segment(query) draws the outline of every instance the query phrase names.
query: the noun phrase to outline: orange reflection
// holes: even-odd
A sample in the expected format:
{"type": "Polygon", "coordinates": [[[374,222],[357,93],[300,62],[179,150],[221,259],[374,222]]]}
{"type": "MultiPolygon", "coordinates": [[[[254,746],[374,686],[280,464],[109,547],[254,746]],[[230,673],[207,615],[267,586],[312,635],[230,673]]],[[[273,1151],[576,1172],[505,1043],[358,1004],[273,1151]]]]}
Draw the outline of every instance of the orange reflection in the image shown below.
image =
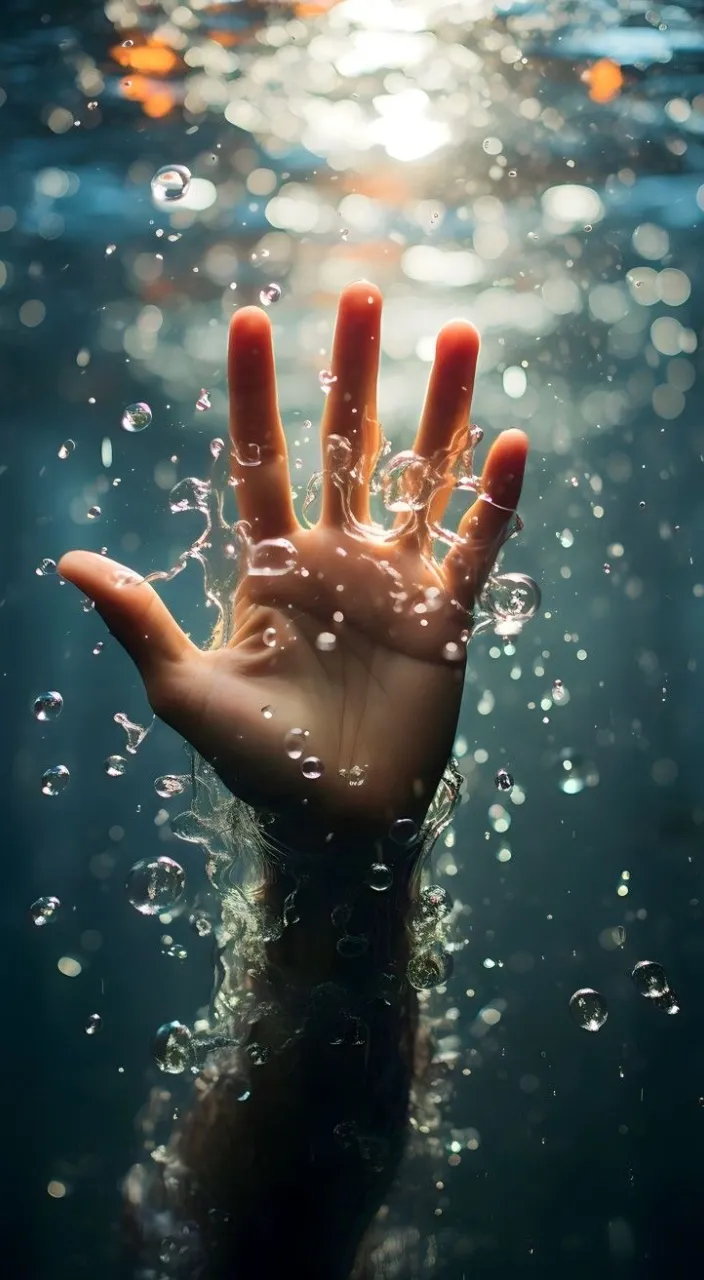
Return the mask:
{"type": "Polygon", "coordinates": [[[133,69],[140,73],[161,76],[165,76],[181,65],[181,61],[177,54],[168,46],[149,36],[145,43],[126,47],[122,44],[114,46],[110,52],[113,59],[122,67],[133,69]]]}
{"type": "Polygon", "coordinates": [[[598,103],[607,103],[618,97],[624,82],[623,73],[621,67],[610,59],[605,58],[599,60],[584,72],[582,76],[583,81],[589,85],[589,95],[592,100],[598,103]]]}
{"type": "Polygon", "coordinates": [[[168,86],[155,82],[144,76],[138,75],[120,80],[120,90],[124,97],[131,101],[140,102],[145,114],[152,118],[160,118],[168,114],[176,103],[176,97],[174,93],[168,86]]]}

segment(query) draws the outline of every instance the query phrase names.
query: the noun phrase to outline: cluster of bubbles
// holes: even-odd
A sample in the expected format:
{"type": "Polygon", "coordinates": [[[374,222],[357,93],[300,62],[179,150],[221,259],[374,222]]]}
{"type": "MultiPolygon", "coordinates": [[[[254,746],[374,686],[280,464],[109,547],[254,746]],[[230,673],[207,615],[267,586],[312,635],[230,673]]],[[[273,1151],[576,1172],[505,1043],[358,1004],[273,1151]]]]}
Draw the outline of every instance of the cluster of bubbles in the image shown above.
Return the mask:
{"type": "MultiPolygon", "coordinates": [[[[678,1014],[680,1007],[679,1002],[669,983],[665,970],[658,962],[644,960],[636,963],[631,972],[631,978],[639,994],[653,1003],[655,1007],[670,1015],[678,1014]]],[[[607,1021],[608,1015],[607,1002],[603,994],[592,988],[584,987],[574,992],[569,1001],[569,1009],[577,1025],[582,1029],[589,1032],[599,1031],[607,1021]]]]}

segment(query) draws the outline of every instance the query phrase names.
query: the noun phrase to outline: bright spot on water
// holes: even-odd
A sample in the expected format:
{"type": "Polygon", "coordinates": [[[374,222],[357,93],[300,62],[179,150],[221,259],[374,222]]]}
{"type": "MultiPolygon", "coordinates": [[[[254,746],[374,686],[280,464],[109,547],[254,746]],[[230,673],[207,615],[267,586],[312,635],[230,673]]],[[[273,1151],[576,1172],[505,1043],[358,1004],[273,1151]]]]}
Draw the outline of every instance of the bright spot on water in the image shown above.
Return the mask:
{"type": "Polygon", "coordinates": [[[62,711],[63,705],[63,697],[58,691],[49,691],[39,695],[34,701],[33,706],[33,714],[38,721],[46,722],[56,720],[62,711]]]}
{"type": "Polygon", "coordinates": [[[42,793],[48,796],[57,796],[68,787],[70,780],[70,773],[68,768],[64,765],[57,765],[46,770],[42,776],[41,783],[41,787],[42,793]]]}
{"type": "Polygon", "coordinates": [[[329,652],[335,649],[336,643],[336,638],[333,632],[322,631],[316,638],[315,644],[317,649],[324,652],[329,652]]]}
{"type": "Polygon", "coordinates": [[[132,867],[128,875],[126,887],[130,903],[143,915],[156,915],[171,908],[183,894],[185,886],[185,873],[180,864],[168,857],[160,857],[153,860],[141,860],[132,867]]]}
{"type": "Polygon", "coordinates": [[[60,901],[57,897],[49,895],[38,898],[31,906],[30,913],[35,926],[42,927],[51,922],[55,919],[56,913],[60,907],[60,901]]]}
{"type": "Polygon", "coordinates": [[[558,765],[558,788],[567,795],[575,795],[580,793],[587,787],[593,787],[599,784],[599,774],[596,765],[584,756],[566,747],[560,754],[558,765]]]}
{"type": "Polygon", "coordinates": [[[569,1004],[570,1011],[577,1025],[585,1031],[596,1032],[604,1025],[608,1016],[608,1010],[606,1002],[603,996],[595,990],[590,988],[584,988],[576,991],[570,999],[569,1004]]]}
{"type": "Polygon", "coordinates": [[[188,192],[191,182],[191,173],[185,166],[179,165],[161,167],[151,180],[151,189],[154,200],[158,203],[170,203],[180,200],[188,192]]]}
{"type": "Polygon", "coordinates": [[[145,429],[151,424],[152,418],[152,412],[150,406],[144,402],[137,402],[125,408],[121,421],[122,428],[131,433],[138,433],[145,429]]]}

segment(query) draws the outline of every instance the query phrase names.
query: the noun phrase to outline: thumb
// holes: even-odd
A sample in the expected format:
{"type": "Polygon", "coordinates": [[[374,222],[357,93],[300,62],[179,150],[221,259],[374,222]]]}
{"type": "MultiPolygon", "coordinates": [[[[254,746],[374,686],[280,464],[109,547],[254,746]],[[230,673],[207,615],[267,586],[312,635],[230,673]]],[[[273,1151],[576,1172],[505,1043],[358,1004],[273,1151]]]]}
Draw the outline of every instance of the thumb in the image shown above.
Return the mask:
{"type": "Polygon", "coordinates": [[[57,566],[60,574],[79,588],[91,600],[111,632],[123,646],[136,665],[148,690],[162,680],[169,666],[185,656],[195,647],[182,630],[152,586],[131,569],[101,555],[85,551],[73,551],[64,555],[57,566]]]}

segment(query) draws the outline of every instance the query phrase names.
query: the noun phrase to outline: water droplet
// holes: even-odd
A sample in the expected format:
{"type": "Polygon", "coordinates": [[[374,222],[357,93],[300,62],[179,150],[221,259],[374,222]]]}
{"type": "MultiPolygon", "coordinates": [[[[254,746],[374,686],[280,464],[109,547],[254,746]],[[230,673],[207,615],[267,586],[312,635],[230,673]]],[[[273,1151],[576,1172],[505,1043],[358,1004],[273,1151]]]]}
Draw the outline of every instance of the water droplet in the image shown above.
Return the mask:
{"type": "Polygon", "coordinates": [[[143,915],[155,915],[170,909],[183,894],[185,886],[185,873],[180,864],[166,856],[151,860],[141,860],[132,867],[128,875],[126,886],[130,903],[143,915]]]}
{"type": "Polygon", "coordinates": [[[125,745],[128,753],[135,755],[139,747],[150,731],[151,725],[145,727],[135,722],[130,721],[125,712],[117,712],[113,717],[114,722],[117,724],[125,731],[127,740],[125,745]]]}
{"type": "Polygon", "coordinates": [[[188,778],[184,775],[163,775],[156,778],[154,782],[154,787],[157,795],[163,798],[169,798],[183,793],[187,784],[188,778]]]}
{"type": "Polygon", "coordinates": [[[569,1003],[570,1011],[577,1025],[585,1031],[596,1032],[605,1024],[608,1016],[608,1009],[605,998],[596,990],[589,988],[584,988],[576,991],[571,997],[569,1003]]]}
{"type": "Polygon", "coordinates": [[[267,705],[261,708],[261,713],[264,718],[268,720],[272,719],[274,714],[274,710],[271,705],[267,705]]]}
{"type": "Polygon", "coordinates": [[[30,913],[35,926],[42,927],[55,920],[56,913],[60,907],[60,900],[54,896],[49,895],[40,897],[31,904],[30,913]]]}
{"type": "Polygon", "coordinates": [[[330,370],[322,370],[319,374],[319,383],[324,393],[328,394],[333,384],[337,381],[337,377],[330,370]]]}
{"type": "Polygon", "coordinates": [[[278,283],[272,282],[262,289],[259,294],[260,303],[264,306],[269,306],[279,301],[282,295],[282,288],[278,283]]]}
{"type": "Polygon", "coordinates": [[[527,575],[519,573],[507,573],[490,578],[481,596],[480,604],[495,620],[494,629],[497,635],[508,636],[518,634],[525,623],[537,614],[541,600],[541,594],[538,585],[527,575]]]}
{"type": "Polygon", "coordinates": [[[107,257],[111,256],[115,253],[117,245],[113,243],[111,243],[106,246],[105,251],[105,256],[107,257]]]}
{"type": "Polygon", "coordinates": [[[92,520],[96,520],[100,518],[102,514],[101,508],[97,505],[93,505],[88,509],[87,513],[87,519],[92,520]]]}
{"type": "Polygon", "coordinates": [[[315,644],[317,649],[323,652],[330,652],[334,650],[336,645],[336,637],[333,632],[326,631],[322,631],[316,638],[315,644]]]}
{"type": "Polygon", "coordinates": [[[172,165],[160,168],[151,180],[151,189],[154,200],[159,203],[179,201],[188,191],[191,180],[191,172],[183,165],[172,165]]]}
{"type": "Polygon", "coordinates": [[[70,780],[70,773],[68,768],[64,765],[57,765],[46,770],[43,774],[41,780],[41,787],[42,793],[48,796],[57,796],[68,787],[70,780]]]}
{"type": "Polygon", "coordinates": [[[581,754],[566,747],[560,754],[558,760],[558,787],[564,794],[571,795],[579,794],[587,787],[593,787],[598,785],[599,779],[598,769],[594,763],[581,754]]]}
{"type": "Polygon", "coordinates": [[[310,756],[303,760],[301,766],[301,771],[304,777],[308,779],[313,780],[320,778],[324,771],[324,767],[320,759],[314,756],[310,756]]]}
{"type": "Polygon", "coordinates": [[[291,759],[296,760],[301,759],[305,745],[305,741],[308,736],[307,731],[299,728],[293,728],[285,734],[284,745],[287,754],[291,759]]]}
{"type": "Polygon", "coordinates": [[[415,990],[424,990],[434,988],[447,980],[452,972],[452,955],[444,949],[441,943],[435,942],[412,957],[407,966],[407,977],[410,984],[415,990]]]}
{"type": "Polygon", "coordinates": [[[225,446],[225,441],[221,438],[213,438],[210,443],[210,452],[212,457],[216,460],[220,457],[225,446]]]}
{"type": "Polygon", "coordinates": [[[295,546],[288,540],[284,538],[278,538],[260,541],[249,548],[248,573],[255,576],[281,576],[295,569],[297,562],[297,552],[295,546]]]}
{"type": "Polygon", "coordinates": [[[110,777],[119,777],[125,774],[127,766],[127,762],[125,758],[116,754],[108,757],[105,761],[104,767],[106,774],[110,777]]]}
{"type": "Polygon", "coordinates": [[[180,944],[176,942],[172,936],[168,934],[163,934],[160,940],[160,949],[165,956],[182,961],[187,958],[187,950],[180,944]]]}
{"type": "Polygon", "coordinates": [[[418,940],[426,940],[439,930],[442,923],[451,912],[452,904],[449,896],[445,889],[438,885],[431,885],[423,888],[411,909],[410,920],[413,932],[418,940]]]}
{"type": "Polygon", "coordinates": [[[169,504],[171,512],[175,514],[184,511],[198,511],[204,514],[208,515],[208,503],[211,490],[210,484],[195,477],[185,477],[172,488],[169,494],[169,504]]]}
{"type": "Polygon", "coordinates": [[[350,935],[346,934],[337,940],[336,947],[337,951],[340,956],[346,959],[355,959],[366,953],[369,948],[369,941],[367,937],[363,935],[350,935]]]}
{"type": "Polygon", "coordinates": [[[99,640],[93,648],[91,652],[95,655],[99,655],[102,651],[104,647],[104,642],[99,640]]]}
{"type": "Polygon", "coordinates": [[[238,464],[242,466],[256,466],[261,464],[261,448],[258,442],[253,441],[251,442],[233,442],[233,455],[238,464]]]}
{"type": "Polygon", "coordinates": [[[347,782],[350,787],[358,787],[363,785],[366,780],[367,770],[367,766],[355,765],[348,770],[340,769],[340,776],[347,777],[347,782]]]}
{"type": "Polygon", "coordinates": [[[514,785],[514,778],[506,769],[502,768],[497,771],[495,778],[495,785],[498,790],[505,792],[510,792],[514,785]]]}
{"type": "Polygon", "coordinates": [[[390,512],[404,512],[421,510],[426,506],[439,480],[426,459],[410,450],[395,455],[384,468],[379,477],[384,505],[390,512]]]}
{"type": "Polygon", "coordinates": [[[343,227],[340,231],[340,239],[345,242],[349,240],[349,236],[350,234],[349,229],[343,227]]]}
{"type": "Polygon", "coordinates": [[[189,916],[189,924],[199,937],[205,937],[211,935],[213,931],[213,923],[208,916],[202,912],[196,911],[189,916]]]}
{"type": "Polygon", "coordinates": [[[144,402],[137,402],[126,407],[122,415],[121,424],[124,430],[131,433],[138,433],[150,426],[152,419],[152,412],[150,406],[144,402]]]}
{"type": "Polygon", "coordinates": [[[164,1072],[172,1074],[180,1074],[190,1067],[193,1061],[193,1045],[191,1033],[188,1027],[177,1020],[163,1024],[157,1031],[154,1043],[154,1057],[158,1067],[164,1072]]]}
{"type": "Polygon", "coordinates": [[[88,1018],[85,1027],[85,1033],[88,1035],[94,1035],[101,1029],[102,1023],[102,1017],[97,1013],[93,1013],[88,1018]]]}
{"type": "Polygon", "coordinates": [[[262,640],[265,646],[271,649],[275,648],[277,643],[277,633],[275,627],[267,627],[262,634],[262,640]]]}
{"type": "Polygon", "coordinates": [[[48,558],[44,558],[40,562],[36,570],[35,571],[38,576],[46,576],[54,574],[57,572],[57,566],[56,562],[48,558]]]}
{"type": "Polygon", "coordinates": [[[669,983],[664,968],[656,962],[644,960],[637,963],[633,969],[631,975],[633,981],[640,994],[647,998],[652,999],[665,996],[670,990],[669,983]]]}
{"type": "Polygon", "coordinates": [[[39,695],[33,702],[33,714],[38,721],[47,722],[56,720],[62,711],[63,705],[63,697],[58,691],[49,691],[39,695]]]}
{"type": "Polygon", "coordinates": [[[61,460],[65,460],[72,454],[75,449],[75,441],[71,439],[67,439],[60,447],[58,451],[58,456],[61,460]]]}
{"type": "Polygon", "coordinates": [[[450,641],[443,646],[442,655],[447,661],[454,662],[459,662],[465,659],[466,653],[466,646],[450,641]]]}
{"type": "Polygon", "coordinates": [[[196,411],[203,412],[210,410],[212,406],[209,394],[206,389],[202,389],[195,405],[196,411]]]}
{"type": "Polygon", "coordinates": [[[378,892],[383,892],[389,889],[393,881],[393,874],[391,868],[383,862],[373,862],[370,867],[366,879],[366,884],[372,889],[378,892]]]}
{"type": "Polygon", "coordinates": [[[551,694],[553,702],[559,703],[565,700],[565,691],[562,679],[555,679],[552,686],[551,694]]]}
{"type": "Polygon", "coordinates": [[[400,818],[393,823],[390,829],[390,838],[397,844],[403,847],[408,847],[414,842],[418,835],[418,828],[416,823],[412,819],[406,818],[400,818]]]}

